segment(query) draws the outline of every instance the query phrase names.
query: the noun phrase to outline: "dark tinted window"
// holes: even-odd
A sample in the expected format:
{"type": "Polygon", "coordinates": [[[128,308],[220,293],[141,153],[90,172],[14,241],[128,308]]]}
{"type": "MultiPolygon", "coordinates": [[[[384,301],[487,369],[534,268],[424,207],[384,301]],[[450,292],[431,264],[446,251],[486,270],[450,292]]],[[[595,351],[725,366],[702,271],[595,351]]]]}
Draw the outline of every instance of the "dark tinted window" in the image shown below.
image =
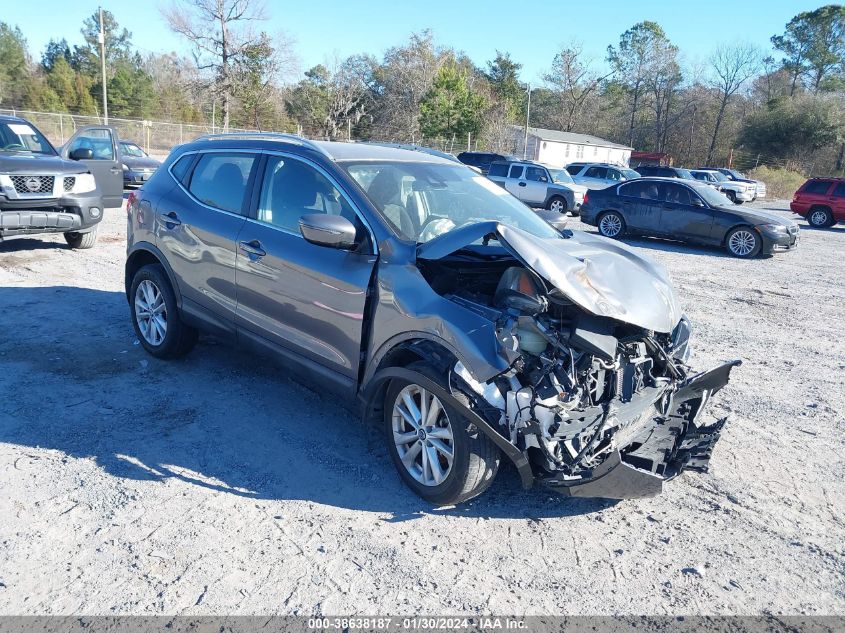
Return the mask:
{"type": "Polygon", "coordinates": [[[667,183],[664,187],[664,198],[666,202],[675,204],[690,205],[691,203],[690,191],[685,187],[678,185],[667,183]]]}
{"type": "Polygon", "coordinates": [[[566,167],[566,171],[571,175],[576,175],[580,172],[583,167],[584,166],[578,165],[570,165],[566,167]]]}
{"type": "Polygon", "coordinates": [[[490,166],[489,172],[489,176],[506,177],[508,172],[508,164],[504,163],[495,163],[490,166]]]}
{"type": "Polygon", "coordinates": [[[177,181],[184,183],[187,173],[194,158],[194,154],[183,156],[175,162],[171,168],[172,174],[177,181]]]}
{"type": "Polygon", "coordinates": [[[511,166],[509,177],[512,178],[521,178],[523,171],[523,166],[518,165],[511,166]]]}
{"type": "Polygon", "coordinates": [[[607,168],[595,166],[589,168],[583,176],[593,178],[605,179],[607,175],[607,168]]]}
{"type": "Polygon", "coordinates": [[[635,181],[624,185],[619,188],[619,193],[624,196],[655,200],[659,200],[659,192],[657,182],[639,182],[635,181]]]}
{"type": "MultiPolygon", "coordinates": [[[[266,163],[257,213],[257,219],[299,235],[299,219],[304,215],[321,213],[339,215],[348,219],[355,225],[359,236],[364,235],[364,226],[349,203],[332,183],[318,170],[298,160],[276,156],[270,156],[266,163]]],[[[401,192],[397,186],[395,190],[381,184],[377,174],[369,185],[369,191],[378,189],[383,197],[376,204],[381,206],[380,210],[390,218],[391,205],[396,206],[401,192]]]]}
{"type": "Polygon", "coordinates": [[[526,171],[525,176],[526,180],[538,182],[548,182],[548,177],[546,173],[546,170],[538,167],[526,167],[526,171]]]}
{"type": "Polygon", "coordinates": [[[830,187],[831,183],[830,181],[817,181],[810,181],[806,183],[802,191],[803,193],[814,194],[825,194],[830,187]]]}
{"type": "Polygon", "coordinates": [[[835,188],[831,194],[835,197],[845,197],[845,183],[839,183],[835,188]]]}
{"type": "Polygon", "coordinates": [[[247,181],[255,159],[253,155],[243,154],[208,153],[201,156],[192,174],[189,189],[194,196],[203,203],[216,208],[235,213],[241,213],[246,192],[247,181]]]}

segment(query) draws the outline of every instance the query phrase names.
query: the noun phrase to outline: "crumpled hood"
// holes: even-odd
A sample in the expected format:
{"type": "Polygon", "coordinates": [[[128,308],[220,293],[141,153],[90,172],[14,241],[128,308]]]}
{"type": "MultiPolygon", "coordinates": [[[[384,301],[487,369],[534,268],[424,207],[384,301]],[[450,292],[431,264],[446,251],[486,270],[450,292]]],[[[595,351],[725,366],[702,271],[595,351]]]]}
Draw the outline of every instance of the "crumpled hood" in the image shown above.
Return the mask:
{"type": "Polygon", "coordinates": [[[573,232],[573,238],[541,238],[520,229],[493,222],[483,222],[462,227],[444,234],[418,247],[417,256],[422,259],[440,259],[492,233],[498,236],[500,244],[520,261],[577,305],[595,315],[610,318],[661,333],[670,333],[683,315],[676,294],[665,268],[621,243],[582,232],[573,232]]]}

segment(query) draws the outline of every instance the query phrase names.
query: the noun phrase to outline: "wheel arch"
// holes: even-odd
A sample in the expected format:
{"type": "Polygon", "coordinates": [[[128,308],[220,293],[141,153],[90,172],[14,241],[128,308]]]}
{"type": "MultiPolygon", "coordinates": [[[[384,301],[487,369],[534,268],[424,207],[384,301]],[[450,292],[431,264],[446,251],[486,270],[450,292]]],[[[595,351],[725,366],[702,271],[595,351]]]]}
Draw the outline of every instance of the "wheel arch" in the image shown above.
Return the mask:
{"type": "Polygon", "coordinates": [[[133,278],[137,271],[145,265],[158,264],[162,266],[165,271],[174,293],[178,307],[181,309],[182,299],[178,285],[175,280],[175,276],[171,268],[163,254],[156,246],[148,242],[139,242],[133,246],[127,256],[125,267],[125,291],[128,302],[133,278]]]}
{"type": "Polygon", "coordinates": [[[738,222],[733,224],[726,229],[721,241],[721,246],[726,247],[728,237],[735,229],[744,228],[752,230],[758,237],[761,241],[762,245],[763,236],[759,229],[754,225],[744,222],[738,222]]]}

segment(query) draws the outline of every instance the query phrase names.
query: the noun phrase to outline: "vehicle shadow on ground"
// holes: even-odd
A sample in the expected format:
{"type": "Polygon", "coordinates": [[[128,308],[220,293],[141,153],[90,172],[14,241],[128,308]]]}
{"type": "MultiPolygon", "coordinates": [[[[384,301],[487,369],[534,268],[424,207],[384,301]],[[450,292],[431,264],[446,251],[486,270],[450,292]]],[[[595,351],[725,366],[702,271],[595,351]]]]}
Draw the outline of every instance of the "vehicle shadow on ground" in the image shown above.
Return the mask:
{"type": "MultiPolygon", "coordinates": [[[[13,253],[25,251],[63,249],[70,249],[70,246],[66,244],[63,239],[61,242],[49,241],[43,239],[46,235],[41,236],[21,237],[10,237],[0,241],[0,255],[7,253],[13,253]]],[[[58,239],[62,239],[60,235],[58,239]]]]}
{"type": "MultiPolygon", "coordinates": [[[[729,258],[733,257],[720,247],[693,244],[654,237],[638,236],[625,236],[620,241],[627,245],[665,252],[669,252],[699,256],[729,258]]],[[[597,235],[601,235],[597,230],[591,230],[587,232],[597,235]]],[[[767,254],[761,257],[769,257],[767,254]]]]}
{"type": "Polygon", "coordinates": [[[567,499],[542,488],[522,491],[514,468],[505,465],[490,490],[481,498],[457,508],[435,509],[411,493],[397,477],[380,429],[366,426],[338,400],[297,384],[272,362],[256,358],[204,337],[188,357],[178,361],[158,361],[141,350],[130,324],[124,293],[72,287],[0,288],[0,314],[15,315],[15,336],[0,338],[0,442],[56,451],[75,459],[90,459],[109,475],[126,480],[134,494],[143,495],[146,487],[140,483],[172,479],[252,500],[304,500],[348,509],[389,513],[389,521],[411,520],[426,514],[445,513],[458,516],[538,519],[596,512],[611,505],[611,501],[567,499]]]}

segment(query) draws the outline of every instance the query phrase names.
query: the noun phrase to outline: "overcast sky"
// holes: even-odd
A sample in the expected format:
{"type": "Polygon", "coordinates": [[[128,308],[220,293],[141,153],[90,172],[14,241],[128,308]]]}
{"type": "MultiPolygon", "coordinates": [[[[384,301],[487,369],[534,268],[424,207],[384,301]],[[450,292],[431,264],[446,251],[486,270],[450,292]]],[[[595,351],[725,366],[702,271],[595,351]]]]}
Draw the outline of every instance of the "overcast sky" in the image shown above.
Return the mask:
{"type": "MultiPolygon", "coordinates": [[[[305,1],[273,0],[266,2],[269,19],[264,27],[270,33],[285,31],[295,42],[295,49],[302,71],[325,60],[328,56],[368,52],[380,57],[386,48],[405,42],[410,32],[431,28],[438,43],[464,51],[480,67],[495,56],[496,49],[510,52],[514,59],[523,64],[523,80],[536,83],[561,45],[581,42],[587,54],[595,59],[597,69],[603,64],[607,45],[617,43],[620,33],[639,21],[653,20],[662,25],[670,39],[680,47],[686,61],[694,65],[705,61],[716,44],[740,40],[753,42],[768,52],[770,35],[782,33],[786,22],[799,12],[815,9],[824,3],[801,0],[712,0],[691,2],[664,0],[543,1],[453,0],[309,0],[305,1]]],[[[79,30],[82,20],[97,9],[98,4],[77,0],[33,0],[29,2],[2,0],[1,20],[21,27],[37,59],[50,38],[66,38],[71,45],[81,42],[79,30]]],[[[101,5],[112,12],[120,24],[132,32],[134,45],[143,52],[188,52],[187,44],[169,31],[156,6],[167,5],[167,0],[150,2],[103,0],[101,5]]]]}

